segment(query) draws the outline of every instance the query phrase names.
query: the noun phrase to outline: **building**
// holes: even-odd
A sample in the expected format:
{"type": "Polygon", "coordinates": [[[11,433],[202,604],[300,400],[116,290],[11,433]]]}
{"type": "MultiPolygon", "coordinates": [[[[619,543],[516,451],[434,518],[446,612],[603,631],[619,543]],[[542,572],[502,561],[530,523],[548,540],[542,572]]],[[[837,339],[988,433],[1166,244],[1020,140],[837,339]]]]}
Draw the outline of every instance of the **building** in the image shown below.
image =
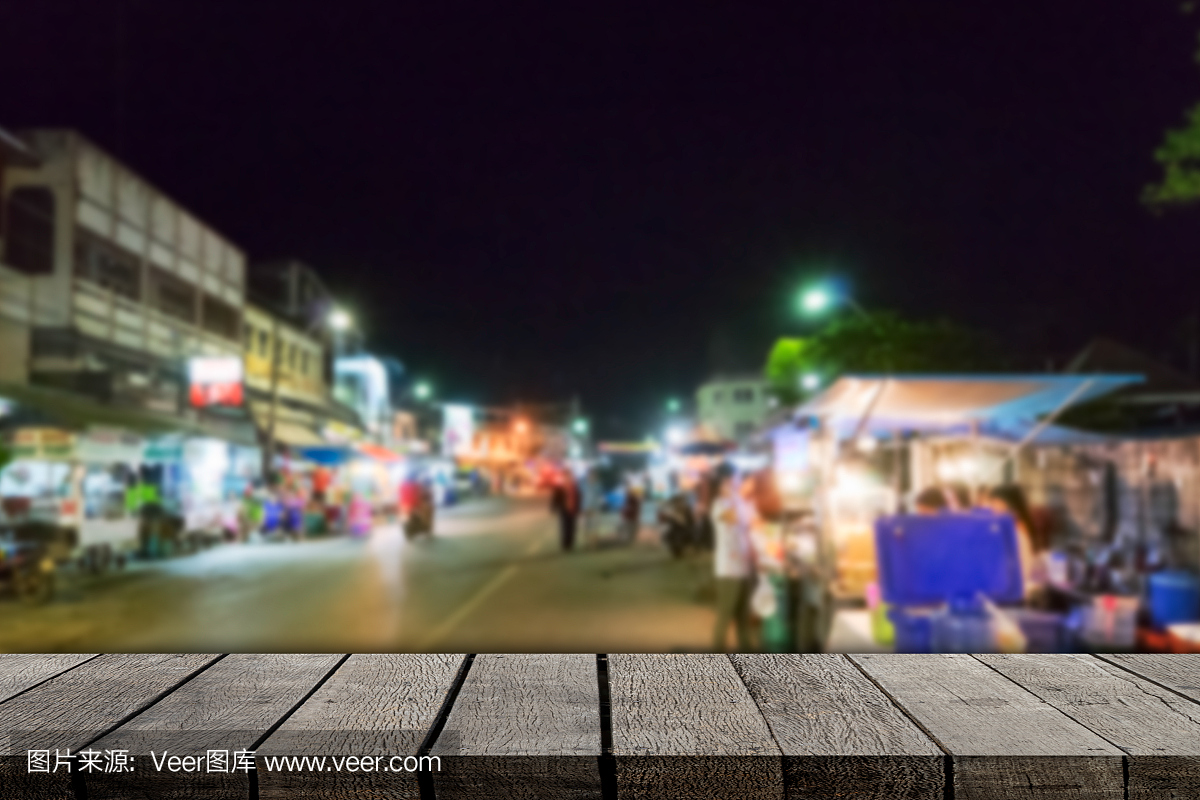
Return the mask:
{"type": "Polygon", "coordinates": [[[76,131],[32,130],[17,138],[4,135],[5,163],[0,194],[3,210],[0,309],[5,356],[0,374],[7,396],[22,395],[21,386],[85,399],[84,415],[108,409],[136,422],[173,422],[182,427],[208,428],[230,437],[245,436],[245,427],[225,408],[193,408],[188,402],[188,360],[196,356],[241,357],[246,274],[244,252],[76,131]]]}
{"type": "Polygon", "coordinates": [[[745,441],[764,425],[773,407],[766,380],[761,375],[717,375],[702,385],[696,392],[696,422],[703,433],[730,441],[745,441]]]}

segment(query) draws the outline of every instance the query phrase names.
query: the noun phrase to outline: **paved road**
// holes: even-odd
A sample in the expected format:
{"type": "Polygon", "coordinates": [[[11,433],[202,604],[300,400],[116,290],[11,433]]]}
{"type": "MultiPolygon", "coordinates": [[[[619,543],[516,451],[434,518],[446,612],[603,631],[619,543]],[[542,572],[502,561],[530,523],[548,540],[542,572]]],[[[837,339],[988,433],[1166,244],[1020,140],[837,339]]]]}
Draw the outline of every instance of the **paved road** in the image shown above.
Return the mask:
{"type": "Polygon", "coordinates": [[[47,607],[29,608],[11,600],[0,601],[0,651],[15,652],[332,652],[424,651],[435,652],[694,652],[707,650],[713,616],[710,606],[696,601],[694,574],[687,563],[672,561],[648,528],[632,547],[591,545],[567,554],[559,551],[554,524],[541,500],[489,499],[441,513],[436,537],[407,543],[394,527],[381,528],[367,541],[336,539],[220,547],[205,553],[137,566],[124,573],[77,583],[47,607]]]}

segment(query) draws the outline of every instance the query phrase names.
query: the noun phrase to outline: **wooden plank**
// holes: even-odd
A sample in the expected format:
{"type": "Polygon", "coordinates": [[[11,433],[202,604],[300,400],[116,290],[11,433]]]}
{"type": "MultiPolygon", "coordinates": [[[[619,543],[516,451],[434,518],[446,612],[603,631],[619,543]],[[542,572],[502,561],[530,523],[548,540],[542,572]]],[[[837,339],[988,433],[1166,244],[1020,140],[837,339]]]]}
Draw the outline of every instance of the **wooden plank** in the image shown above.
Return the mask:
{"type": "Polygon", "coordinates": [[[89,772],[85,776],[89,800],[137,800],[141,798],[225,798],[243,800],[250,795],[250,773],[237,769],[235,751],[249,751],[274,726],[283,720],[343,658],[335,654],[231,654],[127,723],[95,742],[89,749],[104,751],[125,751],[133,758],[132,772],[89,772]],[[170,757],[206,759],[202,762],[179,763],[180,771],[172,771],[170,757]],[[210,750],[225,754],[209,763],[210,750]]]}
{"type": "Polygon", "coordinates": [[[1127,797],[1131,800],[1154,800],[1161,797],[1200,799],[1200,705],[1092,656],[1054,655],[983,655],[975,657],[1127,753],[1127,797]]]}
{"type": "Polygon", "coordinates": [[[653,798],[782,798],[784,794],[782,755],[762,714],[727,656],[716,654],[693,655],[608,655],[613,753],[615,757],[618,794],[622,797],[653,798]]]}
{"type": "Polygon", "coordinates": [[[62,769],[48,774],[28,772],[27,750],[49,750],[52,767],[56,750],[75,752],[129,718],[150,706],[219,658],[211,654],[107,654],[90,660],[0,705],[0,799],[17,798],[64,797],[69,790],[71,776],[62,769]]]}
{"type": "Polygon", "coordinates": [[[1102,654],[1095,657],[1155,682],[1200,703],[1200,654],[1102,654]]]}
{"type": "Polygon", "coordinates": [[[442,759],[442,769],[434,775],[438,800],[472,798],[568,800],[572,798],[600,798],[599,758],[602,752],[599,691],[596,656],[583,654],[535,654],[513,655],[482,654],[476,657],[431,754],[442,759]]]}
{"type": "Polygon", "coordinates": [[[466,656],[459,654],[357,654],[352,656],[257,749],[259,799],[274,800],[311,796],[329,800],[340,798],[418,798],[420,793],[416,772],[398,772],[393,766],[404,769],[404,757],[414,756],[430,731],[466,656]],[[292,757],[325,759],[323,765],[312,761],[303,764],[290,761],[292,757]],[[370,757],[379,769],[365,769],[360,761],[370,757]],[[356,758],[357,762],[340,761],[340,769],[333,759],[356,758]],[[401,757],[400,762],[392,763],[393,756],[401,757]]]}
{"type": "Polygon", "coordinates": [[[87,661],[96,654],[2,654],[0,658],[0,703],[12,697],[87,661]]]}
{"type": "Polygon", "coordinates": [[[953,795],[957,800],[1002,800],[1044,798],[1059,800],[1122,800],[1124,793],[1123,758],[1119,749],[1020,686],[969,655],[858,655],[848,655],[952,757],[953,795]]]}
{"type": "Polygon", "coordinates": [[[783,755],[785,789],[787,798],[830,798],[940,800],[944,795],[944,752],[844,656],[827,654],[782,655],[736,654],[728,657],[765,719],[783,755]]]}

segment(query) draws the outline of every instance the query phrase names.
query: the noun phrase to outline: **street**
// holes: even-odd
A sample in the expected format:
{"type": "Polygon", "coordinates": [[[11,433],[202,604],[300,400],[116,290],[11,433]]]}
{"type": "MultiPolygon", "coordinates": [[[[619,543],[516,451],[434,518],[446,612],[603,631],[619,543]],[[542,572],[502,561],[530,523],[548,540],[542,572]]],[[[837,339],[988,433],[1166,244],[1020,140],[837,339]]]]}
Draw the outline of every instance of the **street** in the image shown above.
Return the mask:
{"type": "Polygon", "coordinates": [[[0,602],[0,652],[382,652],[703,652],[711,647],[712,604],[698,601],[690,565],[672,560],[648,526],[632,547],[588,543],[567,554],[559,549],[556,526],[543,499],[491,498],[440,511],[435,538],[406,542],[395,526],[379,527],[368,541],[333,539],[223,546],[196,555],[136,564],[123,573],[68,581],[54,601],[43,607],[29,607],[9,598],[0,602]]]}

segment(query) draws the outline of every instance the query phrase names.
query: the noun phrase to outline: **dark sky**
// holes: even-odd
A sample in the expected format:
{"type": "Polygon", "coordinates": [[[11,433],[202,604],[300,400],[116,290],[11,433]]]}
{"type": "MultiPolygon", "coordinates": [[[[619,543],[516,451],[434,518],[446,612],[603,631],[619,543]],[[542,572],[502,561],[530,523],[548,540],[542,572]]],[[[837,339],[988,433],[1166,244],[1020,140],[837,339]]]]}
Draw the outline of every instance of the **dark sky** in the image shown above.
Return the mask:
{"type": "Polygon", "coordinates": [[[717,367],[759,366],[774,335],[802,330],[789,305],[798,282],[826,270],[848,277],[861,304],[919,315],[947,315],[993,331],[1034,359],[1079,348],[1094,334],[1111,334],[1161,354],[1182,354],[1178,323],[1200,306],[1200,211],[1153,218],[1138,205],[1140,188],[1158,175],[1150,153],[1200,93],[1200,70],[1192,60],[1200,17],[1184,17],[1170,0],[991,2],[592,3],[203,2],[116,0],[0,0],[0,126],[76,126],[259,259],[293,255],[316,264],[347,297],[377,349],[394,354],[449,395],[482,401],[579,396],[609,434],[644,434],[643,418],[717,367]]]}

